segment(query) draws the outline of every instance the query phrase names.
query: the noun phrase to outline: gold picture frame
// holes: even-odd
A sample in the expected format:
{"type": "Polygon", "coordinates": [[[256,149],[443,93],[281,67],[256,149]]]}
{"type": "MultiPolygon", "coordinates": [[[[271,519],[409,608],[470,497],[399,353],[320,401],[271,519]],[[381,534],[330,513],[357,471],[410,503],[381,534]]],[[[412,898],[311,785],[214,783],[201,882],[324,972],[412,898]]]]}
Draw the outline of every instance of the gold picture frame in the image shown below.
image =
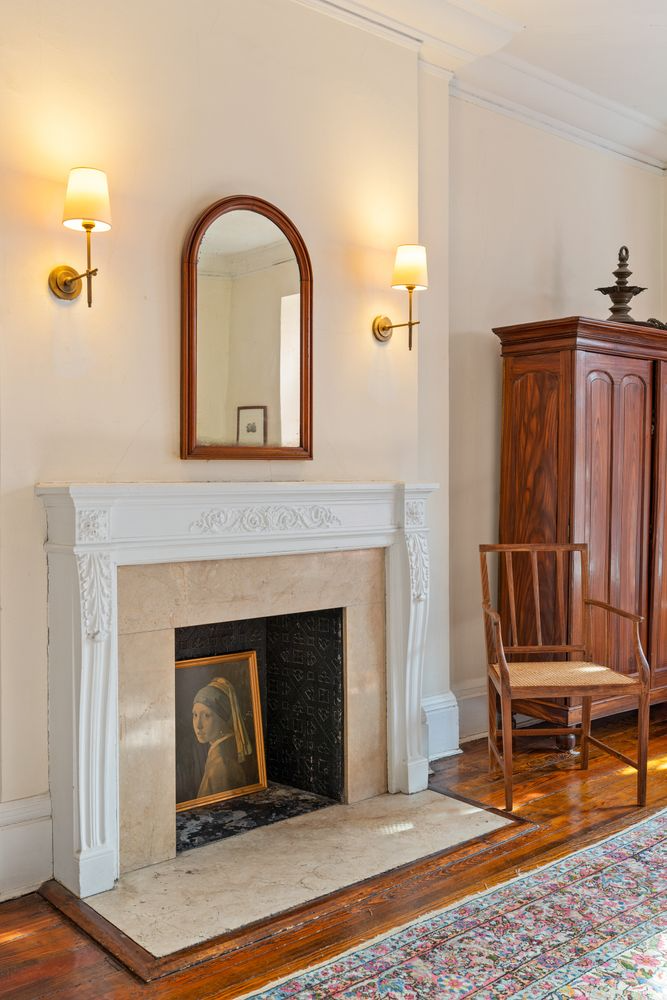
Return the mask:
{"type": "Polygon", "coordinates": [[[267,783],[257,659],[255,650],[238,653],[176,661],[176,812],[224,801],[267,788],[267,783]]]}

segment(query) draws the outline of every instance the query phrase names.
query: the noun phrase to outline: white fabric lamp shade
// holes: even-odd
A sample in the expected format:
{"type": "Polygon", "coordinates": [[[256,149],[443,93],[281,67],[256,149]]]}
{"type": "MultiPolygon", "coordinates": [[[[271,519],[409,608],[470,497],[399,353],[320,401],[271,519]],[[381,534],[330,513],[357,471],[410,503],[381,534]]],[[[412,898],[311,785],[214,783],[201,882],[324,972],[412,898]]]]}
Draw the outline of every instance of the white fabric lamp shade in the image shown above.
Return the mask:
{"type": "Polygon", "coordinates": [[[426,257],[426,247],[419,245],[401,245],[397,247],[392,283],[392,288],[405,289],[412,287],[416,290],[425,290],[428,286],[427,264],[426,257]]]}
{"type": "Polygon", "coordinates": [[[111,217],[108,184],[105,172],[97,169],[85,167],[77,167],[70,171],[66,193],[63,217],[63,225],[68,228],[81,231],[85,229],[84,223],[93,223],[96,231],[105,231],[111,229],[111,217]]]}

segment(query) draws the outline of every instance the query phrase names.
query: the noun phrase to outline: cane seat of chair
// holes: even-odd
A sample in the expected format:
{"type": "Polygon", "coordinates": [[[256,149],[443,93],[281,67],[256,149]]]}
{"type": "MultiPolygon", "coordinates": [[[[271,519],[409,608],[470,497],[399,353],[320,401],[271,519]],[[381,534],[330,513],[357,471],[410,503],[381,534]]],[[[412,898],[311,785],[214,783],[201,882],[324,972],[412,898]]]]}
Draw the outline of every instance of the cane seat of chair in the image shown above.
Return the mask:
{"type": "MultiPolygon", "coordinates": [[[[581,660],[577,661],[544,661],[507,663],[511,687],[514,697],[528,697],[537,691],[544,696],[546,688],[552,688],[557,692],[556,697],[562,695],[563,687],[576,688],[579,697],[589,693],[600,696],[608,688],[612,694],[628,694],[638,688],[638,682],[631,677],[619,673],[601,664],[581,660]]],[[[494,671],[500,676],[498,665],[494,664],[494,671]]]]}
{"type": "Polygon", "coordinates": [[[588,597],[588,550],[585,544],[535,544],[480,545],[483,611],[487,649],[489,711],[489,762],[492,773],[498,765],[504,774],[506,810],[513,811],[512,753],[514,736],[572,734],[581,736],[581,767],[586,770],[591,743],[636,770],[638,805],[646,805],[650,682],[650,669],[642,647],[639,627],[643,617],[588,597]],[[638,696],[638,751],[636,761],[590,735],[592,700],[619,697],[638,696]],[[581,726],[569,726],[512,729],[512,699],[548,699],[571,697],[581,699],[581,726]],[[632,655],[635,671],[631,676],[592,659],[591,647],[592,609],[605,612],[607,653],[611,663],[610,644],[619,633],[609,630],[609,615],[626,621],[632,629],[632,655]],[[505,641],[500,613],[491,607],[488,556],[495,553],[499,560],[499,568],[504,577],[508,641],[505,641]],[[541,594],[553,595],[553,621],[543,621],[541,594]],[[527,631],[531,642],[519,641],[522,628],[527,631]],[[550,577],[540,580],[540,561],[550,577]],[[556,654],[560,659],[532,659],[556,654]],[[498,704],[502,725],[498,731],[498,704]],[[572,636],[578,629],[583,635],[572,636]],[[519,558],[525,561],[517,568],[519,558]]]}

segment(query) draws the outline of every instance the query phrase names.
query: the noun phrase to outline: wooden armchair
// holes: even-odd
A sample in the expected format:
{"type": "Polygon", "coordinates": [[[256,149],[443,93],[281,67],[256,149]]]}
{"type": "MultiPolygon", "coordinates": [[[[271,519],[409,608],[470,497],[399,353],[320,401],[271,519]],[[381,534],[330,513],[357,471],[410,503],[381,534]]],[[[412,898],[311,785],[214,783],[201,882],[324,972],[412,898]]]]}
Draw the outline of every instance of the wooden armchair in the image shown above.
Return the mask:
{"type": "Polygon", "coordinates": [[[589,598],[588,548],[582,544],[479,545],[488,668],[489,729],[489,759],[491,774],[498,765],[504,773],[506,811],[513,811],[512,749],[514,736],[576,734],[581,736],[581,768],[587,770],[591,743],[637,770],[637,796],[640,807],[646,804],[649,713],[650,703],[650,669],[642,647],[639,628],[643,617],[589,598]],[[638,697],[638,753],[635,761],[590,735],[592,699],[634,695],[638,697]],[[582,705],[580,726],[512,730],[512,699],[580,697],[582,705]],[[613,638],[608,616],[614,615],[628,621],[632,630],[632,651],[637,674],[625,674],[593,661],[591,650],[591,617],[593,607],[605,611],[607,658],[613,638]],[[504,643],[500,615],[490,604],[488,553],[497,553],[503,582],[502,602],[511,643],[504,643]],[[542,619],[541,602],[545,597],[555,620],[546,624],[542,619]],[[518,630],[537,642],[519,643],[518,630]],[[498,699],[500,703],[502,753],[499,748],[498,699]],[[580,642],[573,641],[577,630],[583,634],[580,642]],[[558,637],[560,642],[542,642],[545,632],[547,640],[558,637]],[[520,552],[521,565],[517,568],[514,556],[520,552]],[[520,657],[518,662],[508,662],[507,657],[520,657]],[[540,579],[540,562],[544,570],[540,579]]]}

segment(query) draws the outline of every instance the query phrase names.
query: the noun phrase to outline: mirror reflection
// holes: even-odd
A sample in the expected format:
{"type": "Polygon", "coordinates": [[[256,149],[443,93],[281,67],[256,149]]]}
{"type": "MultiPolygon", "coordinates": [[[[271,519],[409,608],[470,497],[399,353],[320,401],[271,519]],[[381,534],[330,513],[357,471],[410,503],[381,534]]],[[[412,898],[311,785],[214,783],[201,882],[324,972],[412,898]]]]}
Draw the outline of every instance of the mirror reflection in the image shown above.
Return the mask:
{"type": "Polygon", "coordinates": [[[279,226],[265,216],[249,210],[235,210],[223,213],[208,226],[202,238],[197,258],[196,339],[197,397],[196,416],[196,440],[200,445],[298,446],[300,442],[301,303],[299,266],[292,246],[279,226]]]}

